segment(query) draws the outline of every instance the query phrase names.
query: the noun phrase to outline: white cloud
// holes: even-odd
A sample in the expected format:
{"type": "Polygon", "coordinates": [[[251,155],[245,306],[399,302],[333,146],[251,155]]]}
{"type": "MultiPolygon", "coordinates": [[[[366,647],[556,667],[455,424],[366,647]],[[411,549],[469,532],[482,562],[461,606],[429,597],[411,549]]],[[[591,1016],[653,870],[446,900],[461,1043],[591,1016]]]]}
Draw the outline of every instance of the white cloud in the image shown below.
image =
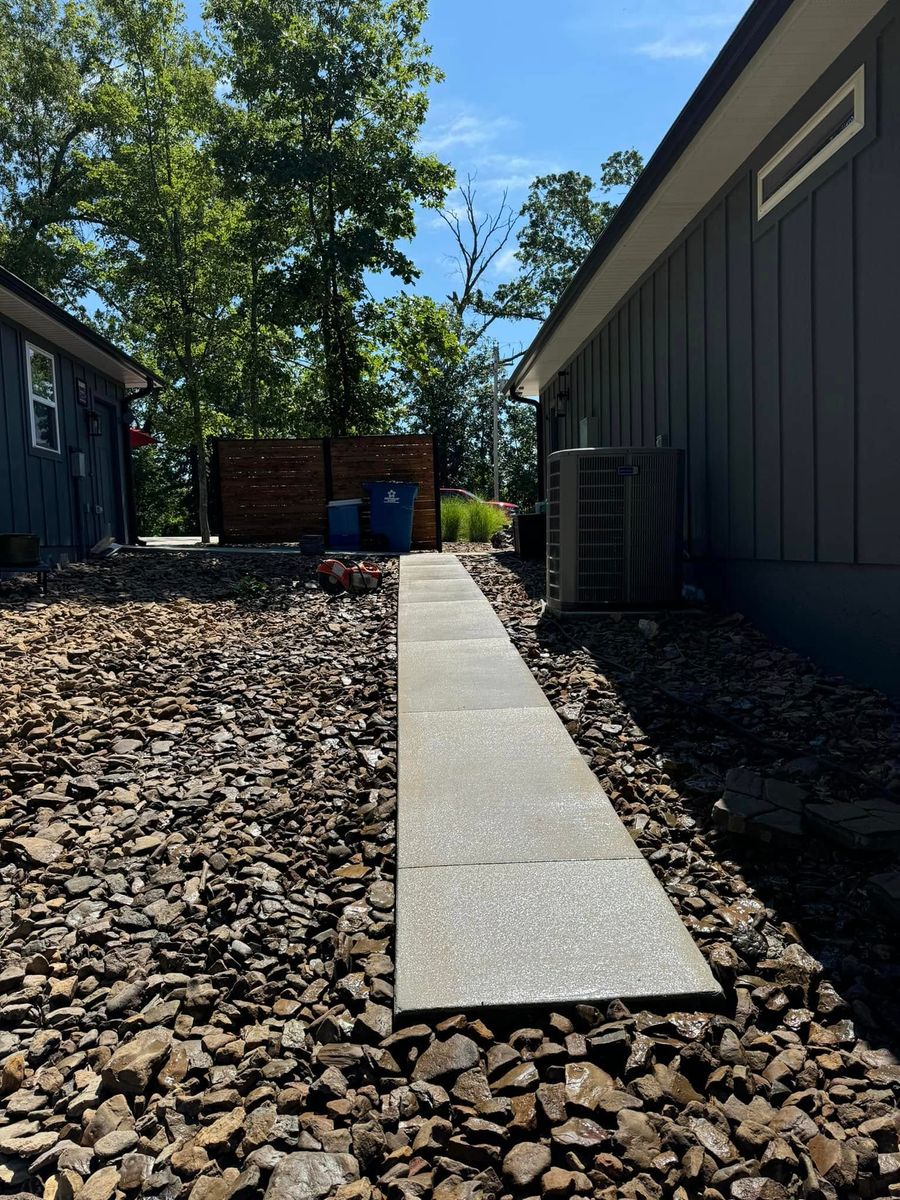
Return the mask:
{"type": "Polygon", "coordinates": [[[570,31],[582,39],[586,36],[612,38],[627,52],[659,60],[713,58],[737,23],[746,7],[746,0],[633,0],[627,13],[618,18],[611,17],[608,9],[592,0],[576,0],[575,12],[569,24],[570,31]]]}
{"type": "Polygon", "coordinates": [[[491,273],[497,280],[506,280],[514,278],[518,272],[518,264],[515,258],[516,246],[507,246],[496,258],[491,265],[491,273]]]}
{"type": "Polygon", "coordinates": [[[715,54],[717,48],[716,44],[708,41],[663,37],[654,41],[645,43],[636,47],[636,53],[654,59],[685,59],[702,58],[715,54]]]}
{"type": "Polygon", "coordinates": [[[460,104],[452,106],[434,106],[418,147],[424,152],[437,154],[454,165],[460,182],[471,176],[477,194],[494,204],[506,192],[511,197],[526,190],[535,177],[557,169],[553,164],[518,153],[503,150],[519,128],[518,122],[505,115],[491,115],[478,113],[469,106],[460,104]]]}
{"type": "Polygon", "coordinates": [[[480,190],[492,193],[515,192],[527,189],[535,177],[549,173],[556,169],[555,165],[546,161],[513,154],[491,153],[478,156],[475,163],[477,174],[477,185],[480,190]]]}
{"type": "Polygon", "coordinates": [[[514,127],[514,122],[505,116],[485,117],[469,112],[460,112],[455,115],[429,122],[419,146],[426,153],[443,154],[449,150],[463,148],[470,150],[490,145],[499,135],[514,127]]]}

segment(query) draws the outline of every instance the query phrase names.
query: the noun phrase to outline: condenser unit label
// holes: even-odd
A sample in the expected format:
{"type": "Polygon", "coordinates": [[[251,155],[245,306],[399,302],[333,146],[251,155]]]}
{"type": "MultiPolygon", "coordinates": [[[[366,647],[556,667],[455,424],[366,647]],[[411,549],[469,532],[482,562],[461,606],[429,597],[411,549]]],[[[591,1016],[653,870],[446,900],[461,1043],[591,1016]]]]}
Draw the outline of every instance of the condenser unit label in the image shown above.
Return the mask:
{"type": "Polygon", "coordinates": [[[639,469],[637,466],[629,465],[624,465],[616,468],[617,475],[622,476],[635,476],[639,474],[639,469]]]}

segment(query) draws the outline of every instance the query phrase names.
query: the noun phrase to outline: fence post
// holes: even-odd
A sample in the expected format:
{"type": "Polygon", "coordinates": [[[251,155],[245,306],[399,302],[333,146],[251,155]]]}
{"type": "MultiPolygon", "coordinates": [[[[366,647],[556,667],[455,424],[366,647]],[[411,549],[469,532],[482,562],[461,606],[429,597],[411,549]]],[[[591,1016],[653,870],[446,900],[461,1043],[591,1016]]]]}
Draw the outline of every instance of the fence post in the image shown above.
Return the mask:
{"type": "Polygon", "coordinates": [[[432,434],[432,450],[435,508],[435,534],[437,551],[442,552],[443,547],[440,494],[439,457],[437,437],[432,434]]]}
{"type": "Polygon", "coordinates": [[[326,436],[322,441],[325,495],[326,507],[328,502],[332,501],[334,497],[333,492],[333,481],[332,468],[331,447],[332,439],[326,436]]]}
{"type": "Polygon", "coordinates": [[[209,519],[211,531],[221,539],[223,535],[223,523],[220,462],[220,438],[213,438],[211,444],[209,467],[209,492],[208,499],[209,519]]]}

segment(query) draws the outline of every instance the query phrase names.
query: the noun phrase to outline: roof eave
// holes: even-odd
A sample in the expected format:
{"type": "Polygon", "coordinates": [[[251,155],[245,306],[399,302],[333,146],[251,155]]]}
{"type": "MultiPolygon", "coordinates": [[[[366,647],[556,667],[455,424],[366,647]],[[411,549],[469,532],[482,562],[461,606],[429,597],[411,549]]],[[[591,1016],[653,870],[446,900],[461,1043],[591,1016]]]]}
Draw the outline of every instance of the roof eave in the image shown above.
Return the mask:
{"type": "Polygon", "coordinates": [[[540,355],[579,299],[672,172],[674,168],[781,22],[799,0],[757,0],[748,10],[650,159],[641,175],[555,305],[507,383],[507,390],[517,391],[530,376],[530,389],[535,390],[535,369],[540,355]]]}
{"type": "MultiPolygon", "coordinates": [[[[63,347],[128,388],[151,388],[164,386],[165,382],[162,378],[32,286],[0,265],[0,290],[9,293],[28,309],[41,318],[36,332],[52,341],[51,326],[68,335],[65,342],[75,339],[82,344],[85,353],[79,354],[69,345],[63,347]]],[[[28,328],[33,328],[20,314],[10,314],[28,328]]]]}

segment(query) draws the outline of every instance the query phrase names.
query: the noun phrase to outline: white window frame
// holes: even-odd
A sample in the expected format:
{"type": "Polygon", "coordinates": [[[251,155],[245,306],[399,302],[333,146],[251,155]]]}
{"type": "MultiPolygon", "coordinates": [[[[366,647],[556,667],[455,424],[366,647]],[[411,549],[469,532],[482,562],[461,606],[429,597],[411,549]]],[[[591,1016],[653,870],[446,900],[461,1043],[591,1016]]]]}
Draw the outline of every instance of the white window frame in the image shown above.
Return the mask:
{"type": "Polygon", "coordinates": [[[853,75],[757,173],[757,216],[760,220],[781,203],[796,189],[865,127],[865,67],[863,64],[853,75]],[[766,179],[815,129],[830,113],[850,95],[854,97],[854,113],[852,122],[834,138],[768,198],[764,200],[764,186],[766,179]]]}
{"type": "Polygon", "coordinates": [[[32,448],[42,453],[57,455],[61,455],[58,403],[58,387],[55,355],[26,341],[26,355],[27,387],[32,448]],[[53,399],[52,403],[35,393],[32,386],[32,361],[35,354],[50,360],[53,385],[53,399]],[[42,445],[38,439],[35,418],[35,404],[40,404],[52,412],[56,446],[52,448],[42,445]]]}

